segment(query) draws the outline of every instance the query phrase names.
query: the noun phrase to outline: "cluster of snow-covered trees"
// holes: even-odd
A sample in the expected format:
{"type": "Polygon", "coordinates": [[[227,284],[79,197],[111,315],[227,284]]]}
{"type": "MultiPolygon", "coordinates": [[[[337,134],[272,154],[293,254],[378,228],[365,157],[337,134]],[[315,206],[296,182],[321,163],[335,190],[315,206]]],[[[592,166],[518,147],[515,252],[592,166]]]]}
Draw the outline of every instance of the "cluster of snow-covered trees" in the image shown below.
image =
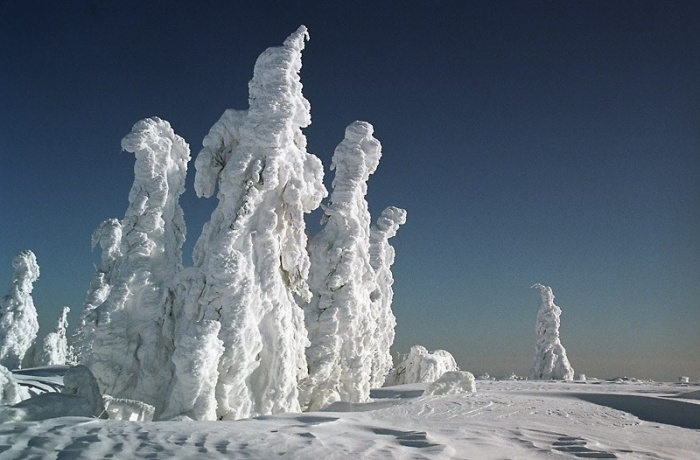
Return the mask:
{"type": "Polygon", "coordinates": [[[331,169],[337,170],[329,203],[324,205],[324,228],[308,242],[304,215],[318,208],[326,194],[322,161],[307,151],[303,128],[310,124],[310,103],[304,98],[299,77],[301,54],[309,34],[302,26],[279,47],[269,48],[258,58],[249,87],[249,110],[227,110],[212,127],[195,162],[195,191],[201,198],[217,194],[218,204],[195,245],[192,267],[183,267],[182,259],[185,225],[178,199],[183,190],[190,146],[164,121],[154,117],[138,122],[122,142],[123,149],[136,154],[135,177],[125,218],[106,220],[94,234],[93,245],[100,245],[103,254],[88,295],[78,334],[80,361],[91,369],[104,392],[116,397],[140,400],[155,406],[155,418],[234,419],[279,412],[319,408],[338,400],[358,402],[368,400],[370,386],[381,384],[392,366],[389,348],[393,342],[395,322],[391,309],[393,248],[387,242],[405,221],[405,211],[390,206],[372,226],[366,200],[366,181],[378,164],[382,149],[369,123],[353,122],[335,152],[331,169]]]}

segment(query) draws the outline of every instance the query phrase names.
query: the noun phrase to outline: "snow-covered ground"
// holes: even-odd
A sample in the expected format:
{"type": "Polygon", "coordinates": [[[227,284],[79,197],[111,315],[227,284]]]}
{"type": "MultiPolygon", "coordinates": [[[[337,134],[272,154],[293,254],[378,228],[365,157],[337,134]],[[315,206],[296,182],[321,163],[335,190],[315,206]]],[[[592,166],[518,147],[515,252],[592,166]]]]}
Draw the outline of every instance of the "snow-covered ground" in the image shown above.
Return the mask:
{"type": "Polygon", "coordinates": [[[560,382],[508,380],[502,381],[478,380],[476,393],[425,397],[421,394],[427,384],[404,385],[372,391],[373,402],[359,404],[337,403],[322,412],[293,413],[227,422],[133,422],[74,417],[57,418],[38,422],[7,423],[0,426],[0,459],[55,458],[234,458],[259,459],[282,458],[309,459],[468,459],[547,458],[694,459],[700,456],[700,404],[697,397],[700,386],[626,381],[614,382],[560,382]]]}

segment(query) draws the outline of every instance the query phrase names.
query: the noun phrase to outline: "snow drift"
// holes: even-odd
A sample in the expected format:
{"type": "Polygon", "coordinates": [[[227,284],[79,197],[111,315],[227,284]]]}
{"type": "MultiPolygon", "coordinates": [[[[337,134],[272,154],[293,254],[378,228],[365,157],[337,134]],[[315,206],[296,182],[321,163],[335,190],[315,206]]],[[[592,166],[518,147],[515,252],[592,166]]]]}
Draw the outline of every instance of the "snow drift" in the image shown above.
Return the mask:
{"type": "Polygon", "coordinates": [[[573,380],[574,371],[567,358],[566,351],[560,342],[559,333],[561,309],[553,302],[554,296],[551,288],[540,284],[535,284],[532,288],[538,288],[541,294],[542,304],[537,315],[536,338],[536,348],[534,361],[529,373],[529,378],[535,380],[573,380]]]}
{"type": "Polygon", "coordinates": [[[423,394],[426,396],[446,395],[462,393],[473,393],[476,391],[475,378],[470,372],[462,371],[447,371],[435,381],[428,385],[423,394]]]}

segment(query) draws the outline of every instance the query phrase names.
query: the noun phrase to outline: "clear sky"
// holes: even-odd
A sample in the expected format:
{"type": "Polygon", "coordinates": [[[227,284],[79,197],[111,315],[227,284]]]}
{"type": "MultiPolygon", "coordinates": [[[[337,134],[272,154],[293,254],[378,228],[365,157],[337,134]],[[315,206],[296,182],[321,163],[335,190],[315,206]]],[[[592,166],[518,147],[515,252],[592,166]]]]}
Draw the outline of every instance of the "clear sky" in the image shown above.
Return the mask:
{"type": "MultiPolygon", "coordinates": [[[[269,46],[277,46],[302,23],[310,32],[301,72],[304,91],[312,106],[313,125],[305,131],[309,147],[327,166],[346,125],[357,119],[370,121],[383,145],[383,159],[369,182],[368,199],[374,218],[389,204],[407,209],[408,221],[393,241],[396,249],[394,310],[398,320],[395,349],[405,353],[412,344],[452,351],[463,369],[500,376],[510,371],[525,375],[533,358],[539,293],[529,287],[537,282],[551,286],[563,311],[561,337],[575,370],[591,376],[674,379],[681,374],[700,379],[700,29],[700,1],[546,1],[305,2],[47,1],[0,1],[0,292],[10,288],[12,258],[25,248],[35,251],[42,271],[33,295],[44,328],[51,328],[62,304],[72,307],[71,321],[76,322],[99,255],[90,249],[91,232],[107,217],[123,218],[133,177],[133,155],[120,151],[120,140],[137,120],[154,115],[169,121],[197,155],[206,132],[226,108],[247,108],[247,87],[256,57],[269,46]]],[[[192,190],[193,164],[182,201],[188,227],[187,258],[216,201],[197,199],[192,190]]],[[[309,228],[317,228],[318,215],[311,215],[309,228]]]]}

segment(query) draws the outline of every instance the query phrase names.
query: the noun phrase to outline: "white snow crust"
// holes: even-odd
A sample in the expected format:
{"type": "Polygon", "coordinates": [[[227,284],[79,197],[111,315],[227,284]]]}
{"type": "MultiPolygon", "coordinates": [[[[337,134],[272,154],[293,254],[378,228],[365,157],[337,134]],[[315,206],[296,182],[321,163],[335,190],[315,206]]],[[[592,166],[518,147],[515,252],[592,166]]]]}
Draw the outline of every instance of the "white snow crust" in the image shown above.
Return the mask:
{"type": "Polygon", "coordinates": [[[140,401],[120,398],[114,398],[108,395],[103,395],[103,401],[105,412],[110,420],[126,420],[136,422],[152,421],[154,416],[155,408],[150,405],[140,401]]]}
{"type": "Polygon", "coordinates": [[[112,219],[103,223],[93,237],[93,245],[99,243],[103,250],[102,262],[94,278],[83,315],[80,352],[82,362],[90,368],[105,392],[117,397],[142,400],[161,408],[173,373],[171,359],[173,345],[170,309],[172,298],[170,284],[182,267],[181,247],[185,237],[185,225],[178,199],[184,188],[186,165],[190,157],[188,144],[174,133],[169,123],[155,117],[139,121],[122,141],[123,149],[135,154],[135,179],[129,195],[129,206],[121,222],[112,219]]]}
{"type": "Polygon", "coordinates": [[[424,347],[420,345],[416,345],[410,348],[409,354],[392,371],[387,379],[386,385],[398,385],[427,382],[428,383],[436,381],[446,372],[459,370],[454,358],[447,350],[437,350],[430,352],[424,347]]]}
{"type": "Polygon", "coordinates": [[[40,275],[39,266],[33,252],[28,250],[21,253],[13,259],[14,274],[10,291],[0,302],[0,365],[10,369],[22,368],[25,357],[31,362],[33,358],[33,348],[39,328],[37,313],[32,298],[33,285],[40,275]]]}
{"type": "Polygon", "coordinates": [[[11,372],[4,366],[0,365],[0,404],[7,405],[15,404],[30,397],[30,395],[27,389],[19,385],[11,372]]]}
{"type": "Polygon", "coordinates": [[[560,342],[559,333],[561,309],[554,302],[554,296],[551,288],[540,284],[535,284],[532,288],[538,288],[541,294],[542,304],[538,312],[536,330],[536,347],[534,361],[529,373],[529,379],[538,380],[573,380],[574,370],[570,364],[565,349],[560,342]]]}
{"type": "Polygon", "coordinates": [[[426,396],[430,396],[447,395],[461,393],[474,393],[476,390],[475,380],[474,375],[469,372],[463,371],[447,371],[435,381],[428,385],[423,394],[426,396]]]}

